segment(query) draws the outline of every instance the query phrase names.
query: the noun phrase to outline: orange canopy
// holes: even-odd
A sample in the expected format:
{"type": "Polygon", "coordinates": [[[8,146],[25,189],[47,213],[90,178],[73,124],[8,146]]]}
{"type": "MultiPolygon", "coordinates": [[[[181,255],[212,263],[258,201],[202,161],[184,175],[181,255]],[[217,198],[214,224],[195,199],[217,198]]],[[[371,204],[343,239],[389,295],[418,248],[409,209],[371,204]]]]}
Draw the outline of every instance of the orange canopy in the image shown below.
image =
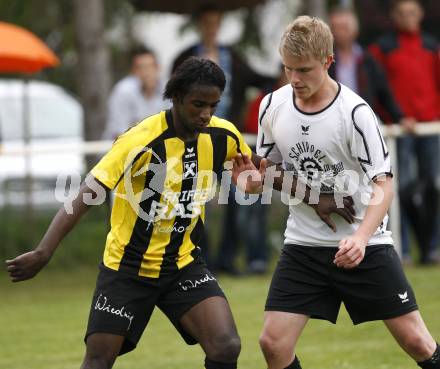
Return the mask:
{"type": "Polygon", "coordinates": [[[53,67],[59,64],[59,60],[51,50],[36,36],[24,28],[4,22],[0,22],[0,72],[19,73],[32,73],[37,72],[46,67],[53,67]]]}

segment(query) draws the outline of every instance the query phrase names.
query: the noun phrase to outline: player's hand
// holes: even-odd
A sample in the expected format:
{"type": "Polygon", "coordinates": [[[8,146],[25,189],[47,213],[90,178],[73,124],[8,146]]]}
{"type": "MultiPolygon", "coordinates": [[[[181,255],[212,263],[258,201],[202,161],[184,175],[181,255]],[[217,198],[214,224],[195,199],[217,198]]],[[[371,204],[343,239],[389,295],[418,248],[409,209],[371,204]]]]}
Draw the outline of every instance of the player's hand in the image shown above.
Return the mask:
{"type": "Polygon", "coordinates": [[[339,244],[339,251],[335,254],[334,263],[338,268],[352,269],[356,267],[361,263],[364,258],[367,241],[359,237],[352,235],[341,240],[339,244]]]}
{"type": "Polygon", "coordinates": [[[247,155],[238,154],[233,160],[232,177],[233,182],[238,188],[246,193],[256,194],[257,193],[262,193],[263,189],[263,185],[267,164],[267,160],[263,158],[260,162],[260,166],[258,170],[251,160],[247,155]]]}
{"type": "Polygon", "coordinates": [[[23,254],[17,257],[12,260],[6,260],[7,270],[13,283],[25,280],[32,278],[47,264],[51,257],[44,252],[40,250],[35,250],[23,254]]]}
{"type": "Polygon", "coordinates": [[[336,226],[334,222],[330,216],[333,213],[339,214],[342,217],[350,224],[354,223],[354,218],[355,212],[353,199],[349,196],[343,198],[343,207],[338,208],[333,194],[324,194],[320,193],[318,204],[309,204],[315,211],[321,220],[327,224],[335,233],[337,231],[336,226]]]}

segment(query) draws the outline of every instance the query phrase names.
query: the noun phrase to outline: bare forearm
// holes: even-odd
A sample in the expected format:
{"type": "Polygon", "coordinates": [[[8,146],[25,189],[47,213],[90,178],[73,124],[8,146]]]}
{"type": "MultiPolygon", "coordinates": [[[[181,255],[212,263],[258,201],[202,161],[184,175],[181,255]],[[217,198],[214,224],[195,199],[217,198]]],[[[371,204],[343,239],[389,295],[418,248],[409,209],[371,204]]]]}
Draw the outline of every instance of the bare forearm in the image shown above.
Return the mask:
{"type": "Polygon", "coordinates": [[[82,205],[84,206],[75,208],[73,214],[67,214],[66,210],[62,206],[59,210],[53,219],[43,238],[35,250],[41,251],[49,255],[52,255],[58,246],[59,244],[75,225],[86,211],[88,210],[88,206],[84,204],[82,205]]]}
{"type": "Polygon", "coordinates": [[[373,194],[371,198],[369,206],[368,206],[363,220],[355,235],[360,237],[367,242],[381,224],[390,207],[393,196],[392,178],[387,176],[384,180],[379,180],[373,184],[373,194]]]}
{"type": "MultiPolygon", "coordinates": [[[[298,181],[297,177],[293,175],[289,172],[285,170],[278,164],[276,164],[268,160],[267,166],[271,169],[266,170],[266,174],[272,173],[276,173],[271,177],[273,177],[272,188],[280,192],[284,192],[293,197],[298,198],[304,202],[309,204],[310,192],[310,188],[304,184],[302,189],[299,191],[298,181]]],[[[259,167],[262,158],[254,153],[252,156],[252,161],[257,168],[259,167]]],[[[265,181],[266,185],[269,181],[265,181]]]]}
{"type": "Polygon", "coordinates": [[[54,253],[60,243],[88,210],[89,206],[84,203],[83,196],[86,193],[95,193],[87,185],[83,184],[77,197],[72,203],[72,210],[71,214],[68,214],[65,208],[61,207],[53,219],[43,238],[35,250],[45,253],[49,258],[54,253]]]}

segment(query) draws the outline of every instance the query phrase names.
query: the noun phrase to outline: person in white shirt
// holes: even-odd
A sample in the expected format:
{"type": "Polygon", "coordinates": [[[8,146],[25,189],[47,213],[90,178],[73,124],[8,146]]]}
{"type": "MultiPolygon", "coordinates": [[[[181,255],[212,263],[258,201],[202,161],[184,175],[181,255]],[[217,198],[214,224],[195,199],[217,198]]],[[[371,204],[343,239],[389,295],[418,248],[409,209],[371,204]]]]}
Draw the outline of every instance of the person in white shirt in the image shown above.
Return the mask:
{"type": "MultiPolygon", "coordinates": [[[[348,88],[328,77],[328,69],[333,61],[333,37],[327,24],[317,18],[301,16],[288,26],[281,40],[280,52],[289,84],[266,96],[260,106],[260,122],[257,153],[264,158],[240,156],[234,159],[233,177],[246,192],[257,193],[263,190],[262,177],[266,188],[277,174],[269,169],[275,163],[293,174],[299,184],[308,189],[307,201],[291,205],[285,233],[284,247],[272,280],[265,308],[264,325],[259,341],[269,369],[300,369],[301,365],[295,353],[296,344],[310,317],[336,322],[341,303],[343,302],[354,324],[381,319],[401,347],[423,368],[440,368],[439,347],[427,329],[418,309],[413,291],[405,276],[398,256],[394,249],[391,234],[387,229],[387,212],[393,197],[390,158],[374,113],[367,103],[348,88]],[[352,196],[355,214],[350,223],[335,214],[330,215],[330,222],[324,222],[309,204],[313,196],[320,202],[322,194],[333,194],[337,205],[345,196],[352,196]],[[247,170],[254,171],[252,179],[240,183],[240,175],[247,170]]],[[[298,189],[294,194],[300,198],[298,189]]]]}
{"type": "Polygon", "coordinates": [[[170,107],[170,103],[162,98],[163,87],[159,79],[160,69],[155,55],[153,51],[143,46],[138,46],[131,51],[131,73],[117,83],[113,88],[108,101],[108,115],[107,124],[103,136],[104,139],[109,139],[113,140],[140,121],[149,116],[157,113],[170,107]]]}

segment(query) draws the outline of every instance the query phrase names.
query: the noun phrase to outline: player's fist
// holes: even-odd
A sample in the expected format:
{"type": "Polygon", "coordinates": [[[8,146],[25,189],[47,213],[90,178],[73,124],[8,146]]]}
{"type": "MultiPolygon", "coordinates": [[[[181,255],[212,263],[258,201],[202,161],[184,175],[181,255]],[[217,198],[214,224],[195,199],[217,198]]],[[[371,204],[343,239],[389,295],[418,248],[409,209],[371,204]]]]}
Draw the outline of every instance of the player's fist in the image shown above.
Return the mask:
{"type": "Polygon", "coordinates": [[[40,250],[35,250],[23,254],[17,257],[12,260],[6,260],[7,270],[9,274],[12,281],[17,282],[25,280],[32,278],[47,264],[51,257],[44,252],[40,250]]]}
{"type": "Polygon", "coordinates": [[[361,263],[364,258],[367,244],[367,240],[361,238],[354,235],[346,237],[340,241],[339,248],[338,252],[335,254],[334,263],[338,267],[348,269],[352,269],[356,267],[361,263]]]}

